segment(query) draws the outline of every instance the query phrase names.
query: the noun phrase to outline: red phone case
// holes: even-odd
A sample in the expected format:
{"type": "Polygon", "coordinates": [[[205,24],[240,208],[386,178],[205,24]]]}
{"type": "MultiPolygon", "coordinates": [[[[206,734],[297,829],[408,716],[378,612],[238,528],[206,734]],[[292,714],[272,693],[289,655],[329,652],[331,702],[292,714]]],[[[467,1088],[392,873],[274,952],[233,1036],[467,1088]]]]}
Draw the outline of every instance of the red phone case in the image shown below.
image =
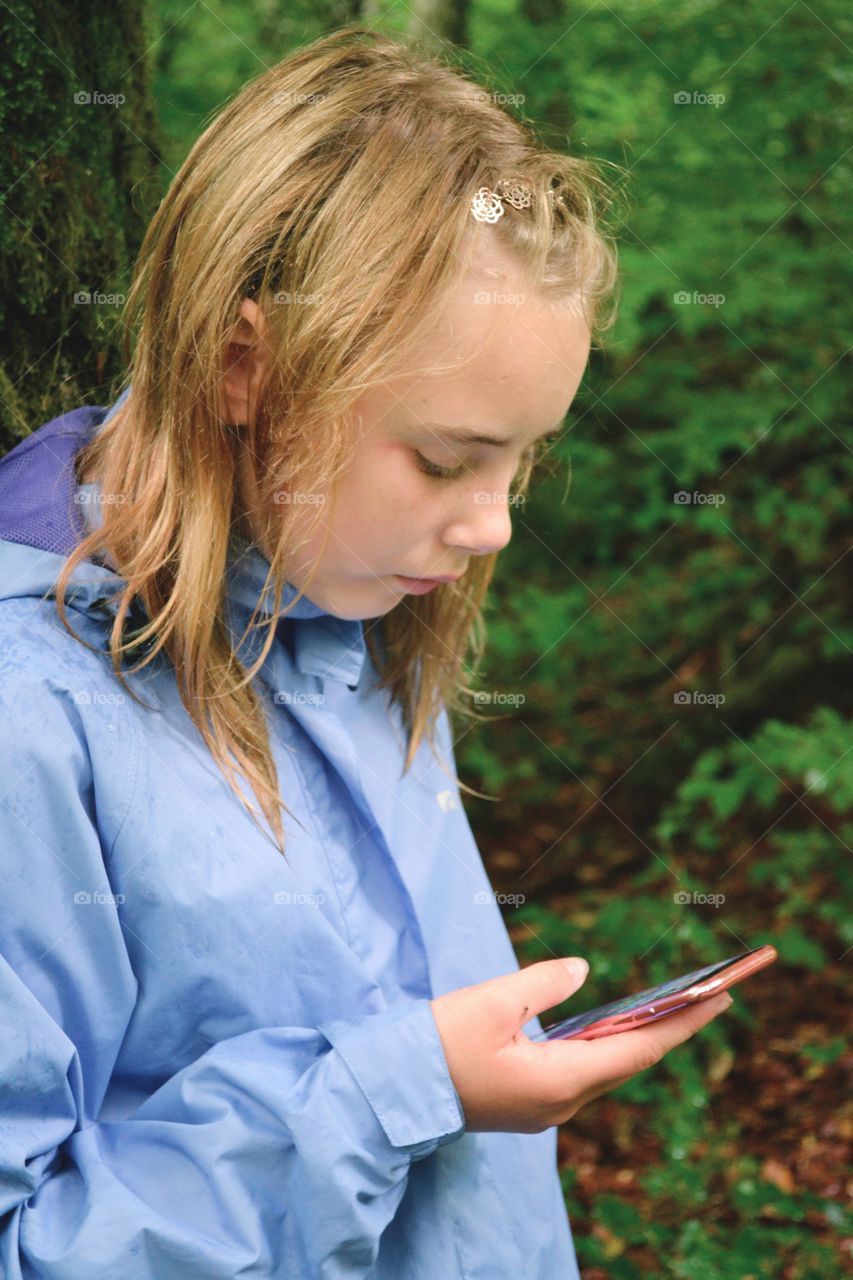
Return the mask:
{"type": "Polygon", "coordinates": [[[722,967],[711,966],[717,970],[709,975],[706,969],[685,975],[683,980],[690,984],[675,991],[666,991],[670,984],[640,992],[627,999],[638,999],[645,995],[647,999],[628,1009],[624,1008],[625,999],[550,1025],[530,1038],[534,1040],[564,1039],[573,1038],[590,1040],[633,1029],[673,1013],[687,1005],[707,1000],[771,964],[778,958],[774,947],[766,945],[722,963],[722,967]],[[580,1019],[588,1019],[593,1013],[602,1015],[574,1029],[571,1024],[580,1019]],[[560,1027],[568,1028],[560,1035],[560,1027]]]}

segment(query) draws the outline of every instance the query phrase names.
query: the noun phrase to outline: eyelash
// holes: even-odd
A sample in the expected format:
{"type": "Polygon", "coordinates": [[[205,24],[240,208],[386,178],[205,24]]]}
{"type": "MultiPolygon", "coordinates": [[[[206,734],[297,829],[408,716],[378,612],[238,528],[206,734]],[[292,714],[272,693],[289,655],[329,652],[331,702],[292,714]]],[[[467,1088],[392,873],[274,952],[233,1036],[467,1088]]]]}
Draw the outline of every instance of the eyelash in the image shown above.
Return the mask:
{"type": "MultiPolygon", "coordinates": [[[[425,458],[418,450],[414,450],[418,468],[424,474],[434,479],[447,480],[461,479],[468,469],[464,465],[452,469],[441,467],[425,458]]],[[[519,465],[529,465],[535,461],[539,452],[548,448],[559,439],[559,433],[556,432],[542,438],[535,444],[524,451],[519,465]]]]}
{"type": "Polygon", "coordinates": [[[467,468],[462,466],[452,469],[437,466],[424,457],[419,451],[415,450],[418,468],[423,473],[431,478],[448,480],[462,478],[467,468]]]}

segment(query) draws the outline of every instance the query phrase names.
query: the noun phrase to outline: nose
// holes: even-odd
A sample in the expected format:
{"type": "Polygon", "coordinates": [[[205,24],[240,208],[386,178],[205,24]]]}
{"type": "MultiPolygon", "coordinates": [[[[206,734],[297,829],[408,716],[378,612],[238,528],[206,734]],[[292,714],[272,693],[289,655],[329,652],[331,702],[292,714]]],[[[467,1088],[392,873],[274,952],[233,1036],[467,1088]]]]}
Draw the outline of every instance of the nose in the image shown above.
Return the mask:
{"type": "Polygon", "coordinates": [[[467,497],[465,516],[460,520],[455,520],[446,526],[443,535],[445,544],[472,554],[484,555],[500,551],[509,543],[512,535],[509,495],[505,490],[489,491],[480,490],[467,497]]]}

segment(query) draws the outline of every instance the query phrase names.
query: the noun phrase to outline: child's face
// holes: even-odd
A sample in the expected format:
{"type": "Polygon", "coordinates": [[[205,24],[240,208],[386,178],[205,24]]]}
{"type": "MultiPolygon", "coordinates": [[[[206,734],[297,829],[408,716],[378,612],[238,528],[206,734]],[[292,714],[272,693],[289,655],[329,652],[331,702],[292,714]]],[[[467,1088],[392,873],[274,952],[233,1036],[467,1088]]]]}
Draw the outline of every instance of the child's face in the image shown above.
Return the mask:
{"type": "Polygon", "coordinates": [[[508,269],[503,282],[472,277],[458,291],[428,340],[405,353],[406,368],[431,369],[473,356],[462,370],[396,377],[361,397],[352,411],[357,437],[352,463],[338,480],[335,503],[325,494],[321,500],[328,512],[287,573],[288,581],[301,588],[322,545],[324,527],[329,526],[328,544],[306,595],[329,613],[347,619],[368,619],[385,614],[407,596],[407,586],[397,577],[424,578],[462,575],[473,556],[498,552],[510,542],[513,507],[507,499],[526,447],[562,424],[580,383],[590,350],[589,328],[570,308],[542,302],[525,291],[522,280],[508,269]],[[437,427],[467,427],[510,442],[504,447],[442,438],[437,427]],[[452,471],[451,477],[436,478],[424,473],[422,461],[452,471]]]}

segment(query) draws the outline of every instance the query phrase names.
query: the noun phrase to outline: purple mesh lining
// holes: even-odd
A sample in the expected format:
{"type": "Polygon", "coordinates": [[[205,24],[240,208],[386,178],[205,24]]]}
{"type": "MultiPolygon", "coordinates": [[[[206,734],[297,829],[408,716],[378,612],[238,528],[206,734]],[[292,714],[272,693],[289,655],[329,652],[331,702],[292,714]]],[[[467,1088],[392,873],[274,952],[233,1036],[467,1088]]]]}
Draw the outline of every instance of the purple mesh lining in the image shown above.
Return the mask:
{"type": "Polygon", "coordinates": [[[74,501],[77,484],[73,463],[75,455],[90,439],[109,411],[109,407],[85,406],[65,413],[38,428],[0,460],[0,538],[67,556],[84,536],[86,529],[79,504],[74,501]]]}

